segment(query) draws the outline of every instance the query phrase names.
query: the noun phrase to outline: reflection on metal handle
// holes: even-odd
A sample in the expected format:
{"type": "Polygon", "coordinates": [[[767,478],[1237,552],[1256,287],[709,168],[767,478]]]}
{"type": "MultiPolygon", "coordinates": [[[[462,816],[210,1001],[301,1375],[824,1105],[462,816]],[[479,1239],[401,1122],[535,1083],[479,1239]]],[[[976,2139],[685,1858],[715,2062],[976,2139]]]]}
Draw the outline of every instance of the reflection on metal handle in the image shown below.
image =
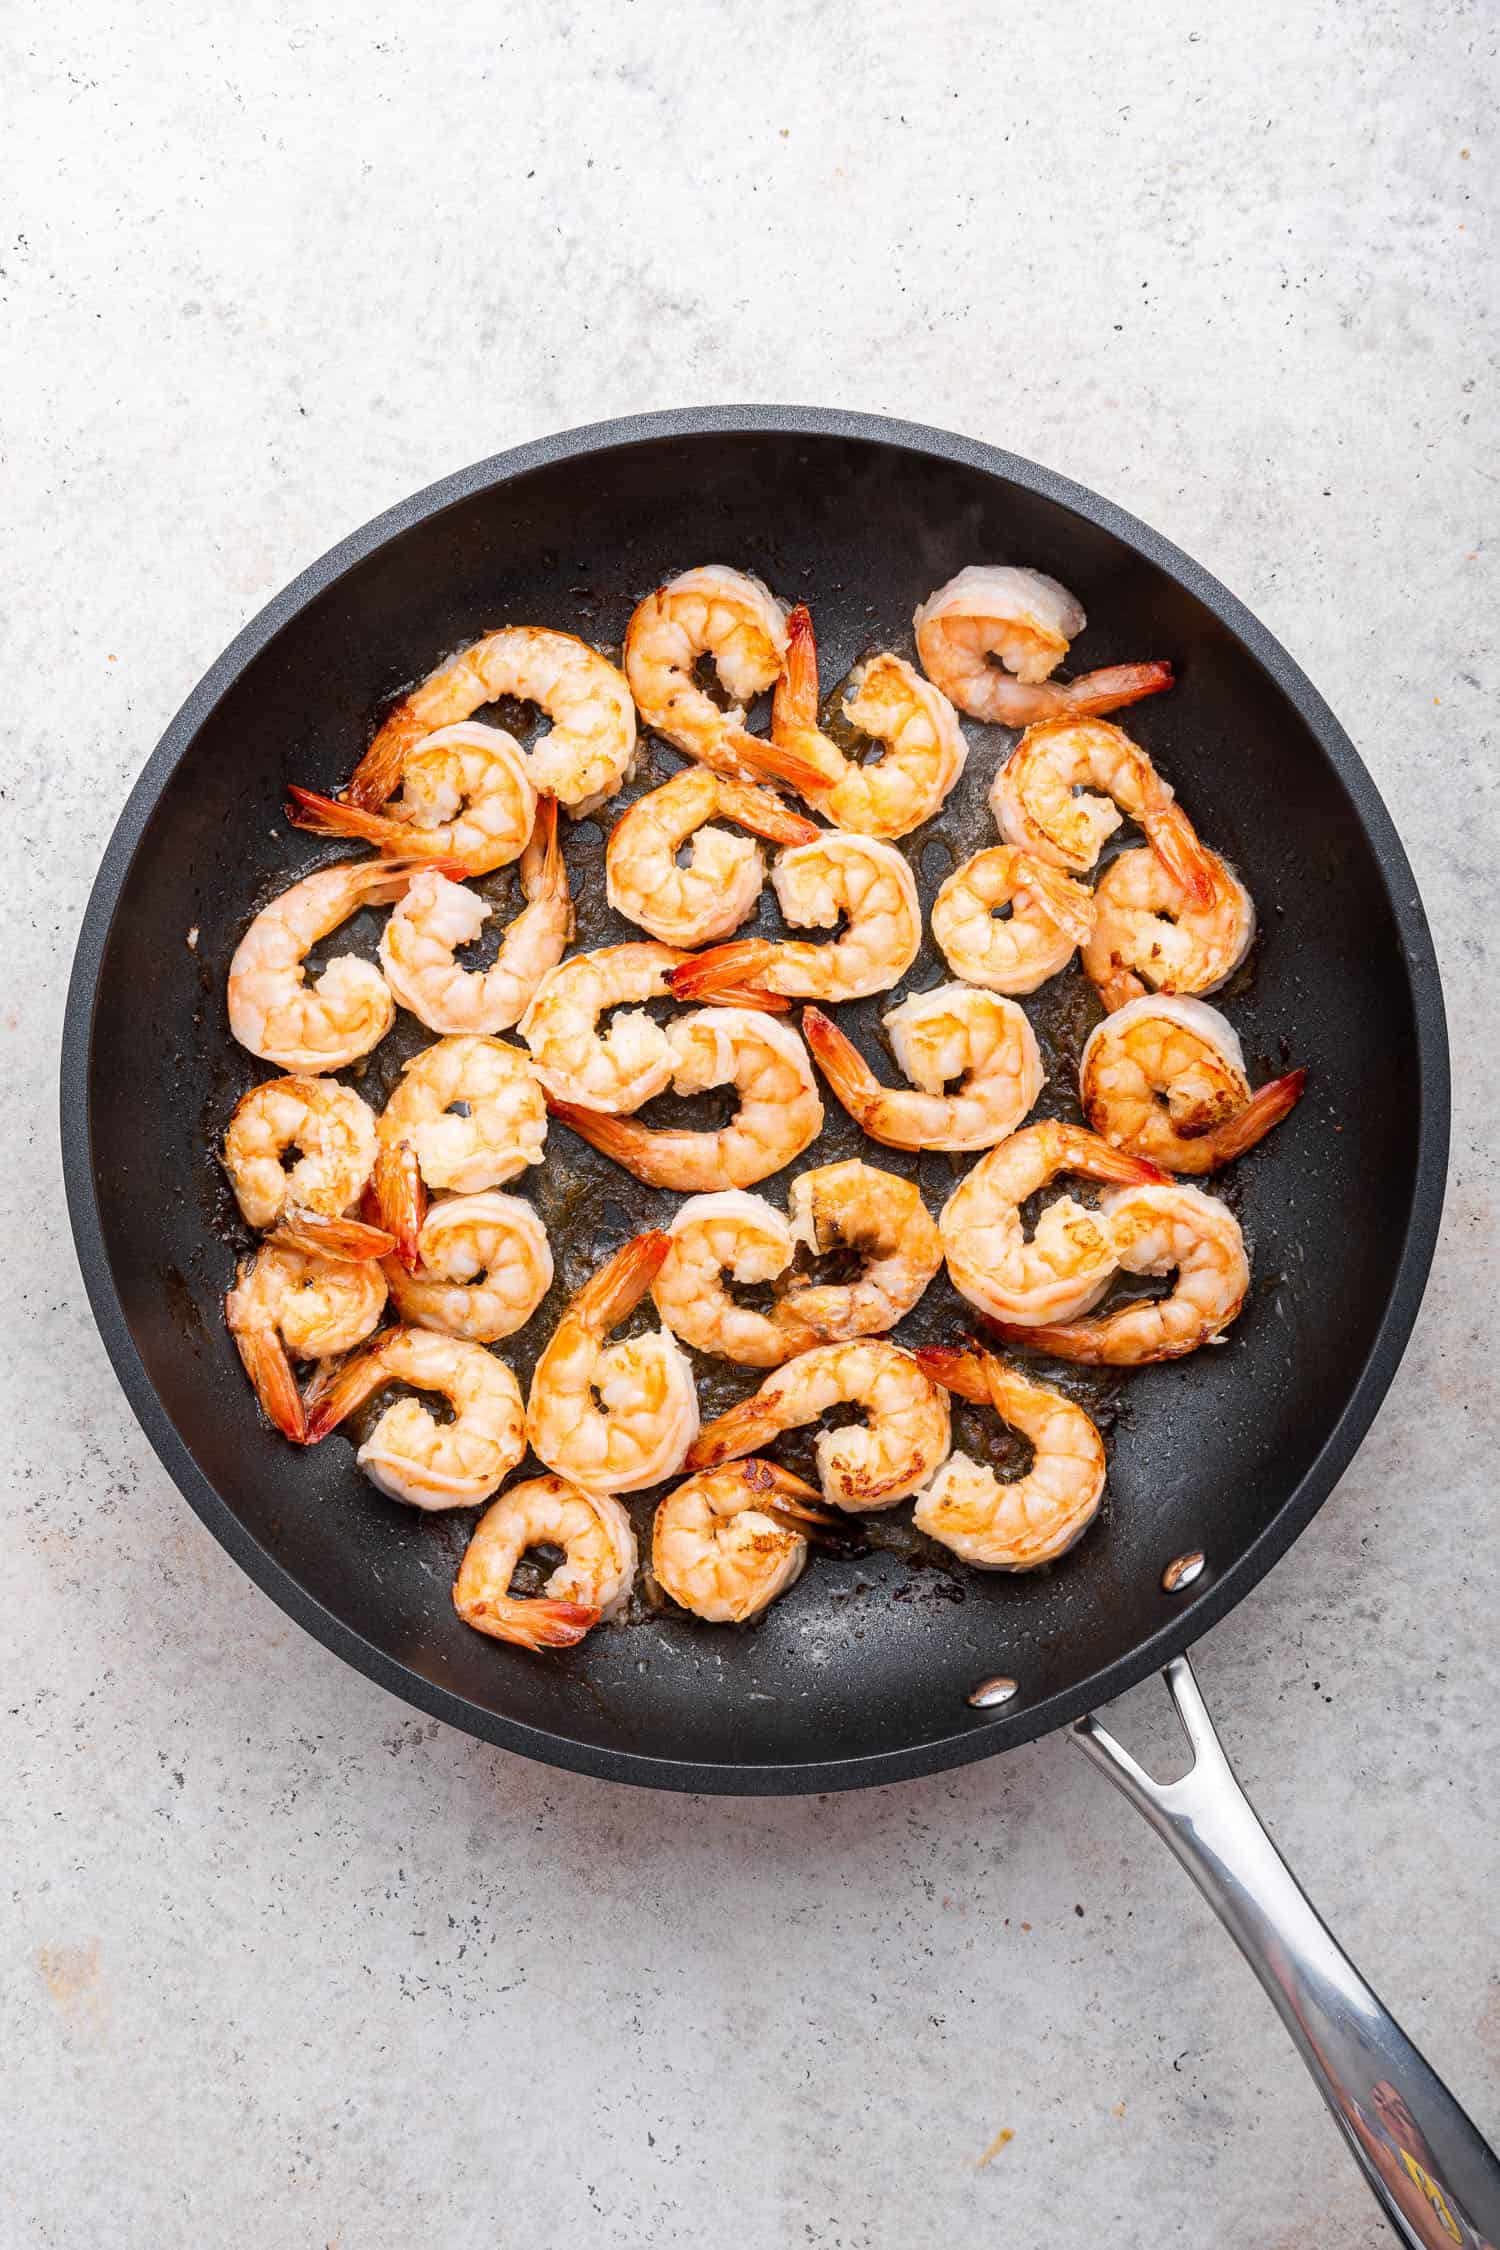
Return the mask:
{"type": "MultiPolygon", "coordinates": [[[[1178,1657],[1163,1674],[1195,1761],[1187,1774],[1169,1785],[1156,1782],[1091,1716],[1075,1723],[1072,1736],[1167,1842],[1240,1946],[1280,2014],[1398,2238],[1416,2250],[1496,2250],[1500,2243],[1500,2162],[1466,2114],[1332,1938],[1268,1836],[1233,1774],[1186,1657],[1178,1657]]],[[[1313,2246],[1326,2232],[1317,2213],[1310,2215],[1306,2240],[1313,2246]]]]}

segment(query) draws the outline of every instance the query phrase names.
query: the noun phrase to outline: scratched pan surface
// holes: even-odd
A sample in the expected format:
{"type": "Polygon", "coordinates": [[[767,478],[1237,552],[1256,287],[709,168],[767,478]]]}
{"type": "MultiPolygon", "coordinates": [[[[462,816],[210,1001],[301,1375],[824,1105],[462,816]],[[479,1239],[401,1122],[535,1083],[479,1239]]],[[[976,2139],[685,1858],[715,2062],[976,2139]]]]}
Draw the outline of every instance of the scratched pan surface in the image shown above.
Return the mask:
{"type": "MultiPolygon", "coordinates": [[[[1200,1636],[1288,1547],[1348,1462],[1392,1375],[1421,1296],[1441,1203],[1447,1136],[1447,1067],[1439,981],[1405,854],[1354,750],[1292,661],[1221,587],[1140,523],[1052,474],[962,438],[856,415],[760,408],[676,413],[567,434],[462,472],[359,532],[269,605],[195,690],[146,768],[109,847],[79,942],[64,1038],[63,1136],[75,1237],[100,1330],[138,1417],[187,1499],[252,1576],[318,1638],[415,1705],[514,1750],[622,1780],[724,1791],[826,1789],[900,1778],[990,1753],[1081,1714],[1200,1636]],[[749,1631],[709,1628],[638,1593],[628,1621],[546,1661],[478,1637],[455,1619],[450,1584],[474,1515],[423,1517],[387,1500],[362,1478],[345,1434],[299,1453],[261,1422],[223,1326],[219,1302],[243,1239],[211,1153],[237,1095],[265,1073],[228,1039],[224,971],[253,903],[336,851],[293,834],[280,817],[289,780],[329,791],[345,779],[388,700],[455,648],[503,621],[553,623],[617,652],[633,602],[666,575],[709,558],[734,562],[814,607],[825,690],[875,645],[910,652],[914,603],[968,560],[1036,564],[1079,592],[1091,617],[1079,663],[1171,656],[1180,684],[1127,716],[1208,839],[1237,863],[1257,899],[1262,936],[1226,1001],[1257,1076],[1301,1060],[1313,1076],[1294,1118],[1221,1182],[1251,1239],[1256,1275],[1248,1308],[1223,1348],[1113,1381],[1060,1371],[1105,1427],[1112,1461],[1103,1517],[1058,1565],[1023,1578],[968,1573],[910,1527],[911,1503],[867,1522],[868,1544],[814,1560],[796,1589],[749,1631]],[[1163,1592],[1163,1566],[1198,1547],[1208,1566],[1189,1593],[1163,1592]],[[1020,1682],[1002,1711],[971,1710],[968,1690],[996,1672],[1020,1682]]],[[[544,1166],[523,1182],[551,1231],[560,1283],[525,1333],[497,1347],[524,1380],[565,1296],[624,1238],[676,1207],[555,1127],[544,1166]]],[[[925,906],[954,862],[994,838],[984,792],[1012,736],[969,724],[969,774],[938,818],[906,842],[925,906]]],[[[1050,1071],[1039,1114],[1077,1116],[1073,1069],[1096,1004],[1076,975],[1027,1001],[1050,1071]]],[[[601,822],[566,834],[581,948],[639,935],[604,904],[601,822]]],[[[930,944],[894,994],[839,1013],[885,1074],[880,1012],[946,975],[930,944]]],[[[960,1336],[966,1311],[940,1279],[897,1334],[912,1341],[960,1336]]],[[[376,1102],[426,1034],[406,1015],[357,1083],[376,1102]]],[[[936,1210],[963,1161],[861,1148],[870,1160],[916,1176],[936,1210]]],[[[824,1137],[793,1169],[861,1151],[860,1136],[829,1096],[824,1137]]],[[[701,1362],[705,1415],[755,1387],[753,1375],[701,1362]]],[[[1018,1467],[984,1417],[964,1411],[958,1442],[1018,1467]]],[[[622,803],[677,767],[675,753],[652,745],[622,803]]],[[[706,1099],[652,1104],[647,1119],[719,1122],[706,1099]]],[[[377,917],[351,924],[355,950],[373,951],[377,917]]],[[[650,1497],[631,1504],[649,1554],[650,1497]]],[[[779,1450],[805,1468],[806,1437],[779,1450]]],[[[511,877],[484,886],[503,907],[511,877]]]]}

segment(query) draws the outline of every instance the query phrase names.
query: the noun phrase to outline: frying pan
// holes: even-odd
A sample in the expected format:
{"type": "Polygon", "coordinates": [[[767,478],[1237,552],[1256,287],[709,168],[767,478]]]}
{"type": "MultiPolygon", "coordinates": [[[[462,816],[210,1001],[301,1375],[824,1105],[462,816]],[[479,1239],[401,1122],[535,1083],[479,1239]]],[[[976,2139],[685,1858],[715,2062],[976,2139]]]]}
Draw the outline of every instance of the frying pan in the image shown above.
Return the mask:
{"type": "MultiPolygon", "coordinates": [[[[74,1236],[96,1320],[136,1416],[188,1502],[256,1582],[322,1642],[418,1708],[519,1753],[608,1778],[700,1792],[814,1792],[895,1781],[989,1755],[1064,1724],[1165,1834],[1252,1957],[1399,2233],[1413,2243],[1500,2239],[1500,2169],[1466,2118],[1334,1947],[1236,1789],[1183,1652],[1258,1581],[1301,1531],[1349,1463],[1394,1373],[1424,1288],[1441,1208],[1448,1129],[1448,1069],[1439,975],[1411,871],[1386,811],[1347,737],[1296,665],[1223,587],[1139,521],[1052,473],[963,437],[872,417],[800,408],[677,411],[572,431],[478,464],[391,510],[314,564],[238,636],[171,722],[119,818],[85,916],[68,996],[61,1123],[74,1236]],[[234,1100],[262,1072],[232,1045],[223,1014],[224,971],[249,909],[317,856],[281,819],[286,783],[338,788],[386,704],[445,654],[501,622],[548,622],[617,648],[634,600],[673,571],[721,557],[814,604],[825,683],[876,643],[908,649],[913,605],[965,562],[996,557],[1038,566],[1080,593],[1093,621],[1078,655],[1090,666],[1167,654],[1179,684],[1129,719],[1205,833],[1249,878],[1263,935],[1227,1006],[1261,1071],[1305,1060],[1316,1074],[1301,1108],[1226,1185],[1256,1254],[1256,1287],[1228,1347],[1109,1384],[1078,1376],[1112,1439],[1106,1517],[1053,1569],[1018,1579],[955,1572],[904,1520],[873,1519],[869,1551],[827,1560],[753,1631],[735,1634],[655,1611],[545,1663],[470,1633],[448,1597],[470,1518],[421,1518],[376,1494],[339,1438],[297,1453],[261,1423],[221,1321],[235,1219],[212,1153],[234,1100]],[[1182,1782],[1154,1784],[1086,1714],[1163,1665],[1197,1760],[1182,1782]]],[[[606,1252],[669,1207],[557,1127],[534,1191],[559,1251],[559,1302],[606,1252]]],[[[939,818],[906,842],[926,903],[957,857],[991,839],[982,794],[1009,735],[973,727],[969,776],[939,818]]],[[[1035,1011],[1052,1072],[1042,1113],[1070,1114],[1069,1076],[1091,1003],[1066,987],[1035,1011]]],[[[634,936],[604,902],[597,824],[568,837],[581,945],[634,936]]],[[[964,1310],[941,1283],[899,1334],[954,1336],[964,1310]]],[[[951,1160],[868,1151],[941,1199],[951,1160]]],[[[753,1376],[704,1368],[706,1413],[753,1387],[753,1376]]],[[[363,1090],[378,1102],[414,1036],[382,1048],[363,1090]]],[[[859,1143],[832,1102],[822,1157],[859,1143]]],[[[851,1015],[870,1054],[886,999],[851,1015]]],[[[911,974],[918,989],[944,974],[930,950],[911,974]]],[[[535,1344],[504,1348],[524,1381],[535,1344]]],[[[659,751],[633,787],[664,777],[659,751]]]]}

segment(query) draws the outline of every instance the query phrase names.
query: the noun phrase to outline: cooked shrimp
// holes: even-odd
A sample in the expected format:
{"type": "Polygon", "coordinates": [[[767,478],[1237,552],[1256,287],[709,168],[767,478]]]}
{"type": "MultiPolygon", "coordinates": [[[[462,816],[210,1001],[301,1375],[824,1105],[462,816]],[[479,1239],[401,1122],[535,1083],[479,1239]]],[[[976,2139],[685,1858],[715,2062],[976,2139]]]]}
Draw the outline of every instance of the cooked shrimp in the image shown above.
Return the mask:
{"type": "Polygon", "coordinates": [[[1023,1572],[1055,1559],[1071,1547],[1097,1513],[1106,1478],[1106,1453],[1098,1429],[1081,1407],[990,1354],[933,1348],[915,1353],[926,1374],[957,1395],[992,1409],[1032,1444],[1035,1459],[1027,1473],[1006,1483],[962,1452],[954,1451],[917,1501],[913,1523],[976,1568],[1023,1572]]]}
{"type": "Polygon", "coordinates": [[[225,1298],[226,1322],[265,1413],[283,1434],[299,1443],[309,1436],[304,1409],[290,1359],[320,1359],[349,1350],[373,1332],[385,1306],[387,1290],[378,1265],[370,1262],[336,1262],[268,1244],[240,1266],[235,1285],[225,1298]]]}
{"type": "Polygon", "coordinates": [[[442,1425],[415,1399],[406,1395],[386,1409],[355,1456],[369,1479],[388,1496],[427,1511],[471,1507],[489,1498],[525,1452],[525,1431],[519,1387],[509,1368],[483,1346],[423,1329],[396,1327],[384,1331],[369,1347],[341,1369],[309,1415],[308,1442],[320,1441],[354,1410],[390,1384],[400,1384],[445,1398],[453,1418],[442,1425]]]}
{"type": "Polygon", "coordinates": [[[1159,861],[1181,887],[1206,901],[1211,880],[1210,856],[1147,755],[1120,728],[1103,721],[1059,720],[1029,728],[996,776],[989,795],[992,812],[1005,840],[1056,866],[1082,874],[1093,868],[1106,841],[1127,815],[1141,827],[1159,861]]]}
{"type": "Polygon", "coordinates": [[[522,853],[535,826],[537,795],[518,742],[502,729],[467,720],[414,740],[405,751],[399,774],[400,794],[388,794],[382,810],[373,810],[361,800],[332,798],[291,785],[286,810],[292,825],[320,836],[354,836],[398,855],[455,861],[455,871],[474,877],[511,863],[522,853]]]}
{"type": "Polygon", "coordinates": [[[228,975],[228,1010],[231,1033],[247,1050],[292,1072],[316,1073],[344,1068],[377,1045],[394,1021],[395,1003],[379,970],[369,961],[347,954],[332,959],[315,983],[308,983],[303,963],[308,952],[360,909],[401,898],[418,867],[412,861],[366,860],[322,869],[294,884],[256,915],[235,951],[228,975]]]}
{"type": "Polygon", "coordinates": [[[458,1035],[438,1041],[409,1061],[378,1122],[379,1153],[373,1182],[381,1222],[396,1236],[400,1254],[411,1269],[418,1263],[417,1236],[423,1217],[423,1187],[469,1195],[503,1184],[542,1158],[547,1126],[545,1099],[526,1054],[498,1039],[479,1035],[458,1035]]]}
{"type": "Polygon", "coordinates": [[[1249,894],[1223,860],[1209,852],[1207,899],[1189,894],[1148,850],[1125,851],[1108,866],[1095,891],[1096,926],[1082,953],[1082,965],[1110,1011],[1150,991],[1189,995],[1212,993],[1226,982],[1247,954],[1255,932],[1255,910],[1249,894]]]}
{"type": "Polygon", "coordinates": [[[671,973],[684,957],[674,949],[651,940],[602,948],[576,956],[548,973],[519,1023],[520,1034],[530,1050],[536,1075],[552,1097],[611,1114],[632,1112],[668,1085],[675,1064],[667,1030],[638,1008],[616,1014],[603,1035],[597,1030],[599,1015],[624,1003],[671,997],[671,973]]]}
{"type": "Polygon", "coordinates": [[[337,1082],[316,1076],[290,1075],[262,1083],[245,1094],[237,1104],[225,1134],[222,1159],[242,1215],[249,1227],[270,1229],[289,1210],[335,1219],[356,1206],[374,1166],[377,1146],[375,1114],[357,1093],[337,1082]],[[287,1169],[283,1157],[294,1148],[297,1160],[287,1169]]]}
{"type": "Polygon", "coordinates": [[[737,1115],[719,1131],[651,1128],[637,1119],[602,1115],[570,1103],[550,1101],[551,1114],[648,1184],[687,1194],[754,1185],[789,1163],[818,1137],[824,1114],[805,1047],[788,1025],[744,1009],[717,1007],[700,1010],[666,1027],[673,1060],[672,1088],[684,1097],[732,1084],[741,1098],[737,1115]]]}
{"type": "Polygon", "coordinates": [[[490,634],[432,673],[386,720],[351,780],[346,796],[355,805],[373,811],[387,801],[404,775],[414,744],[469,717],[478,709],[506,695],[540,705],[552,723],[549,731],[522,754],[533,787],[552,794],[579,817],[617,793],[631,765],[635,750],[635,713],[626,679],[601,654],[574,635],[550,629],[514,625],[490,634]]]}
{"type": "Polygon", "coordinates": [[[623,659],[626,676],[644,722],[685,754],[729,778],[755,781],[773,773],[795,782],[817,778],[807,764],[746,730],[744,704],[777,681],[785,658],[787,638],[784,609],[760,580],[720,564],[690,569],[647,597],[636,609],[627,628],[623,659]],[[703,656],[712,658],[721,686],[735,699],[732,709],[722,710],[694,679],[694,667],[703,656]]]}
{"type": "Polygon", "coordinates": [[[632,1522],[618,1499],[585,1492],[558,1476],[547,1475],[511,1488],[492,1503],[475,1528],[457,1575],[452,1596],[459,1616],[474,1629],[533,1651],[576,1645],[597,1622],[614,1617],[626,1603],[635,1575],[638,1551],[632,1522]],[[509,1589],[517,1565],[528,1549],[541,1546],[561,1548],[563,1559],[550,1574],[539,1597],[514,1596],[509,1589]]]}
{"type": "Polygon", "coordinates": [[[428,1209],[417,1239],[420,1263],[410,1274],[397,1256],[388,1258],[384,1271],[397,1313],[404,1322],[484,1344],[513,1333],[527,1322],[551,1286],[554,1268],[546,1231],[533,1207],[520,1198],[495,1192],[448,1197],[428,1209]]]}
{"type": "Polygon", "coordinates": [[[847,1036],[816,1008],[805,1009],[801,1027],[814,1056],[842,1105],[871,1138],[894,1148],[966,1151],[988,1147],[1012,1133],[1036,1102],[1046,1079],[1035,1034],[1022,1009],[1013,1001],[968,984],[952,983],[909,998],[881,1019],[897,1063],[912,1085],[898,1090],[885,1087],[847,1036]]]}
{"type": "Polygon", "coordinates": [[[693,1197],[678,1210],[669,1229],[671,1247],[652,1287],[658,1309],[673,1331],[695,1348],[750,1365],[774,1366],[819,1342],[847,1340],[888,1330],[916,1303],[942,1262],[941,1240],[914,1184],[853,1160],[804,1172],[791,1185],[787,1220],[761,1198],[733,1190],[693,1197]],[[737,1303],[723,1286],[726,1272],[738,1282],[779,1281],[791,1270],[799,1244],[815,1255],[825,1255],[841,1245],[859,1253],[865,1264],[856,1280],[837,1284],[791,1280],[764,1313],[737,1303]]]}
{"type": "Polygon", "coordinates": [[[922,667],[959,709],[984,722],[1018,727],[1058,717],[1081,717],[1118,708],[1172,686],[1172,664],[1158,661],[1113,666],[1060,684],[1049,678],[1087,622],[1082,606],[1058,582],[1033,569],[970,564],[932,594],[916,611],[913,620],[922,667]]]}
{"type": "Polygon", "coordinates": [[[645,1296],[670,1246],[666,1234],[647,1231],[626,1244],[573,1298],[536,1366],[527,1407],[527,1434],[534,1450],[547,1465],[587,1490],[617,1493],[639,1490],[675,1473],[700,1426],[691,1365],[675,1338],[663,1328],[608,1344],[605,1340],[645,1296]]]}
{"type": "Polygon", "coordinates": [[[1226,1018],[1205,1002],[1183,997],[1146,996],[1127,1002],[1096,1026],[1084,1048],[1080,1069],[1080,1100],[1091,1125],[1107,1142],[1177,1173],[1202,1175],[1246,1152],[1288,1114],[1302,1093],[1307,1073],[1301,1069],[1267,1082],[1252,1096],[1239,1038],[1226,1018]]]}
{"type": "Polygon", "coordinates": [[[810,1340],[839,1342],[890,1330],[917,1302],[944,1261],[940,1236],[915,1183],[853,1159],[804,1171],[792,1183],[787,1201],[793,1238],[814,1255],[826,1255],[843,1245],[865,1261],[856,1280],[838,1283],[804,1282],[789,1288],[781,1304],[789,1323],[808,1332],[810,1340]]]}
{"type": "Polygon", "coordinates": [[[865,1409],[867,1423],[819,1432],[814,1446],[823,1497],[848,1513],[884,1509],[927,1483],[950,1449],[949,1413],[944,1393],[929,1380],[911,1354],[880,1338],[817,1346],[770,1375],[755,1394],[705,1426],[686,1458],[689,1470],[710,1468],[766,1447],[787,1429],[813,1422],[834,1407],[849,1402],[865,1409]]]}
{"type": "Polygon", "coordinates": [[[995,1319],[1031,1325],[1066,1318],[1090,1308],[1104,1292],[1118,1265],[1111,1229],[1102,1217],[1066,1194],[1044,1208],[1028,1240],[1019,1207],[1062,1173],[1110,1182],[1147,1182],[1162,1177],[1154,1165],[1121,1153],[1084,1129],[1050,1120],[1023,1128],[989,1152],[958,1185],[938,1219],[950,1277],[962,1296],[995,1319]]]}
{"type": "Polygon", "coordinates": [[[527,903],[506,931],[496,960],[484,971],[469,970],[454,959],[458,948],[476,941],[492,909],[477,892],[434,871],[418,874],[387,922],[379,947],[382,968],[394,997],[432,1031],[495,1033],[514,1025],[527,1008],[544,975],[560,962],[571,934],[573,918],[565,866],[557,838],[555,798],[542,798],[536,830],[521,860],[521,886],[527,903]]]}
{"type": "Polygon", "coordinates": [[[953,972],[970,983],[1004,994],[1030,993],[1067,966],[1076,946],[1085,941],[1093,929],[1093,899],[1088,889],[1028,850],[998,845],[981,851],[954,871],[941,886],[931,910],[931,931],[953,972]]]}
{"type": "Polygon", "coordinates": [[[764,1609],[799,1578],[807,1559],[808,1541],[800,1526],[833,1520],[805,1503],[817,1497],[812,1488],[773,1462],[748,1458],[688,1479],[658,1505],[653,1529],[652,1572],[671,1599],[707,1622],[741,1624],[764,1609]]]}
{"type": "Polygon", "coordinates": [[[810,843],[819,833],[814,824],[792,811],[773,792],[721,777],[706,766],[690,766],[634,803],[617,822],[606,848],[606,887],[610,905],[666,944],[688,949],[726,937],[755,911],[766,872],[763,854],[750,835],[784,844],[810,843]],[[751,832],[742,837],[708,824],[719,817],[751,832]],[[691,852],[684,866],[676,856],[691,838],[691,852]]]}
{"type": "Polygon", "coordinates": [[[833,942],[737,940],[697,955],[673,972],[672,988],[677,997],[755,1004],[755,987],[779,996],[814,998],[833,1003],[867,996],[893,986],[915,959],[922,940],[921,912],[911,866],[894,846],[868,837],[820,831],[815,840],[781,852],[773,866],[772,879],[784,919],[795,927],[842,928],[833,942]]]}
{"type": "Polygon", "coordinates": [[[899,656],[883,652],[857,667],[848,680],[842,706],[845,720],[883,748],[879,760],[866,764],[848,757],[818,727],[819,691],[816,650],[810,613],[801,605],[789,615],[786,666],[776,687],[772,722],[773,740],[814,767],[818,779],[800,791],[837,829],[890,839],[908,834],[936,813],[964,771],[968,746],[948,698],[899,656]]]}
{"type": "Polygon", "coordinates": [[[1131,1366],[1178,1358],[1205,1344],[1217,1343],[1242,1310],[1249,1287],[1250,1267],[1239,1222],[1222,1202],[1191,1186],[1174,1182],[1113,1191],[1102,1199],[1101,1209],[1119,1266],[1132,1274],[1178,1277],[1172,1292],[1163,1298],[1135,1302],[1097,1318],[1027,1327],[998,1324],[1000,1334],[1056,1357],[1079,1362],[1131,1366]]]}

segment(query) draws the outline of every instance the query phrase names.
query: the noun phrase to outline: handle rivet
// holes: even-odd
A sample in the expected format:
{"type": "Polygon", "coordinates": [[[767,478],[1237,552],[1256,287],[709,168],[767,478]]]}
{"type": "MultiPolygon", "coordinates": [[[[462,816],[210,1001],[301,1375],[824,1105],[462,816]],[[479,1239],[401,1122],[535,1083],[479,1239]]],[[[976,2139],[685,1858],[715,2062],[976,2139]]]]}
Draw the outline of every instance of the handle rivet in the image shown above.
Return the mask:
{"type": "Polygon", "coordinates": [[[1193,1584],[1201,1574],[1205,1566],[1205,1554],[1201,1551],[1192,1551],[1173,1560],[1164,1571],[1161,1583],[1166,1592],[1175,1594],[1193,1584]]]}
{"type": "Polygon", "coordinates": [[[967,1697],[967,1701],[971,1706],[983,1709],[993,1708],[1005,1704],[1018,1693],[1018,1683],[1013,1678],[998,1676],[981,1682],[967,1697]]]}

